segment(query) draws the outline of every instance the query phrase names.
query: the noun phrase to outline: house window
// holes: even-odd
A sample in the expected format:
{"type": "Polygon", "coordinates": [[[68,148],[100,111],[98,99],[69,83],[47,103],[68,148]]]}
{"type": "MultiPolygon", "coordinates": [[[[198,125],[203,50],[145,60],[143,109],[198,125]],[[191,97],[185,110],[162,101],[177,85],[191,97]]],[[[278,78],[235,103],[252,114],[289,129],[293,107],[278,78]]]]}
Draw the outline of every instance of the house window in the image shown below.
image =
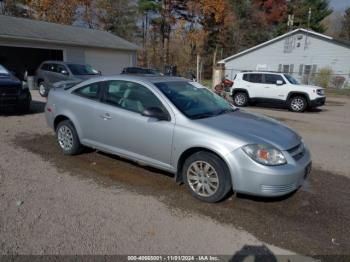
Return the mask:
{"type": "Polygon", "coordinates": [[[283,65],[283,73],[289,73],[289,65],[283,65]]]}
{"type": "Polygon", "coordinates": [[[311,72],[312,66],[310,65],[305,65],[304,68],[304,73],[305,75],[309,75],[311,72]]]}
{"type": "Polygon", "coordinates": [[[293,74],[294,68],[294,64],[287,64],[283,65],[280,65],[279,70],[279,72],[288,73],[293,74]],[[282,71],[280,70],[281,68],[282,70],[282,71]]]}

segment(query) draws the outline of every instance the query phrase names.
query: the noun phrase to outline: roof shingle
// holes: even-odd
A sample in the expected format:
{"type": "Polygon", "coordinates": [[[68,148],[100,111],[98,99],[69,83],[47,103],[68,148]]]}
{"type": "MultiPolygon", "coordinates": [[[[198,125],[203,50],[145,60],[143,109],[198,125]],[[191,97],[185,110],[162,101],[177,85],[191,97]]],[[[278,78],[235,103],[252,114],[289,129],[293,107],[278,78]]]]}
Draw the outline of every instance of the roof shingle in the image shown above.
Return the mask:
{"type": "Polygon", "coordinates": [[[62,44],[69,45],[115,49],[124,50],[129,50],[133,51],[138,49],[138,46],[124,39],[105,31],[74,26],[70,26],[22,18],[0,15],[0,37],[7,38],[29,40],[62,44]]]}

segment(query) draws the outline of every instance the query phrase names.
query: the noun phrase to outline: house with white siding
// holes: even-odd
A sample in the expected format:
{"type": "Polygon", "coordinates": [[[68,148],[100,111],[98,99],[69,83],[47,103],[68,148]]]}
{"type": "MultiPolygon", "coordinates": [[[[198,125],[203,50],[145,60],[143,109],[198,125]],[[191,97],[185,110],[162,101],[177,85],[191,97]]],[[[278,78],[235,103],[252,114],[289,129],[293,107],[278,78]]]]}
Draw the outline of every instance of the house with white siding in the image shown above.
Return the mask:
{"type": "Polygon", "coordinates": [[[326,35],[305,29],[299,28],[258,45],[228,57],[217,63],[224,65],[226,78],[233,79],[237,72],[254,70],[279,72],[288,73],[292,75],[301,82],[306,83],[312,83],[314,78],[319,74],[321,69],[327,68],[331,69],[332,78],[342,80],[341,88],[349,84],[350,70],[350,43],[338,40],[326,35]]]}

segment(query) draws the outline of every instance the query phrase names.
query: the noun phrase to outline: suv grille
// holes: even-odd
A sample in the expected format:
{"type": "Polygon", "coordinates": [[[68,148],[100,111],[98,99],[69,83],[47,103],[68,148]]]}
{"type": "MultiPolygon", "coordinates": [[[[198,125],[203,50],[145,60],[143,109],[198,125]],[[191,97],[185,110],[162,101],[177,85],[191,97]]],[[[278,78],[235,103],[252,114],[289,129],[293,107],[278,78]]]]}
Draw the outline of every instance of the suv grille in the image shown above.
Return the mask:
{"type": "Polygon", "coordinates": [[[5,87],[0,87],[0,96],[3,95],[16,95],[18,93],[19,87],[17,86],[3,86],[5,87]]]}
{"type": "Polygon", "coordinates": [[[305,149],[303,143],[300,143],[300,144],[288,150],[287,150],[296,161],[297,161],[303,157],[305,153],[305,149]]]}

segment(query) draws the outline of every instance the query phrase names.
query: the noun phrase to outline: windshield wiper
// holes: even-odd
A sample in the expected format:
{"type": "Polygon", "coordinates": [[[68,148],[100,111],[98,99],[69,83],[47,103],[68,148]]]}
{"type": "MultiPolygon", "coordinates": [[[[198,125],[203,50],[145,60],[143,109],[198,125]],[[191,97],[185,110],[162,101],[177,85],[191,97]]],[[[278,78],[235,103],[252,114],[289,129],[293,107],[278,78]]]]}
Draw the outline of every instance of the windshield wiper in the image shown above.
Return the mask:
{"type": "Polygon", "coordinates": [[[206,118],[214,116],[216,116],[216,114],[210,113],[205,113],[201,114],[195,115],[190,118],[195,119],[199,119],[206,118]]]}
{"type": "Polygon", "coordinates": [[[230,108],[228,109],[223,109],[215,113],[215,115],[219,115],[224,114],[229,112],[233,112],[239,110],[237,109],[230,108]]]}

